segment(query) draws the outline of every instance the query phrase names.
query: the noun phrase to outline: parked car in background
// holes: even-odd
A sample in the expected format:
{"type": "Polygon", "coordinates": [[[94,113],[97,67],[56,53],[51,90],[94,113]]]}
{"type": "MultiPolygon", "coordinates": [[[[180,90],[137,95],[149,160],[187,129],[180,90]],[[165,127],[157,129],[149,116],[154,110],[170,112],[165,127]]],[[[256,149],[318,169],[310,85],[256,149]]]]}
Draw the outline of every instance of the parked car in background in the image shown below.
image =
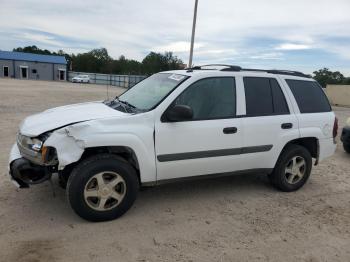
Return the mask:
{"type": "Polygon", "coordinates": [[[350,118],[348,118],[345,126],[342,131],[341,140],[343,144],[344,150],[348,153],[350,153],[350,118]]]}
{"type": "Polygon", "coordinates": [[[104,221],[114,219],[125,213],[133,205],[140,186],[152,186],[171,181],[208,175],[217,178],[218,174],[253,173],[267,174],[273,186],[284,192],[296,191],[306,183],[311,173],[312,167],[335,152],[338,123],[326,96],[319,84],[307,75],[295,71],[245,69],[235,66],[225,66],[220,69],[208,69],[201,67],[158,73],[140,82],[118,97],[110,101],[83,103],[55,108],[28,117],[22,122],[17,135],[17,141],[12,148],[9,161],[10,177],[19,188],[43,182],[58,174],[62,185],[66,187],[68,200],[71,206],[78,215],[90,221],[104,221]]]}
{"type": "Polygon", "coordinates": [[[89,83],[90,81],[90,77],[87,75],[80,75],[73,77],[72,80],[73,83],[89,83]]]}

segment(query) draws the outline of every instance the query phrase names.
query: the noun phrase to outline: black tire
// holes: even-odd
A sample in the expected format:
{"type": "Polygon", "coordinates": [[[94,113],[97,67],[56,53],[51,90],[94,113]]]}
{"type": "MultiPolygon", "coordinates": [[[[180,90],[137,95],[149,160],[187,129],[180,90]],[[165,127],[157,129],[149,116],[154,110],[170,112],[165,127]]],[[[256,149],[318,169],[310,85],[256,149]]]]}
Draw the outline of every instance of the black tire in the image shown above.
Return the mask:
{"type": "MultiPolygon", "coordinates": [[[[305,148],[299,145],[290,144],[282,152],[277,162],[273,171],[269,176],[269,178],[273,186],[280,190],[284,192],[288,192],[295,191],[302,187],[307,181],[311,173],[312,165],[312,157],[309,151],[305,148]],[[304,159],[305,163],[304,167],[302,167],[303,175],[300,180],[293,183],[288,182],[287,176],[289,176],[289,173],[286,174],[286,169],[291,162],[294,157],[301,160],[304,159]]],[[[296,176],[296,181],[298,178],[296,176]]]]}
{"type": "Polygon", "coordinates": [[[67,198],[73,210],[81,217],[89,221],[96,222],[112,220],[122,216],[132,205],[136,199],[139,188],[139,183],[136,171],[127,161],[122,160],[117,156],[106,154],[95,155],[84,160],[75,167],[69,177],[67,185],[67,198]],[[105,171],[116,172],[120,176],[121,176],[125,183],[125,195],[119,204],[112,209],[104,211],[97,211],[89,206],[85,200],[84,195],[85,187],[90,179],[95,175],[102,172],[107,172],[105,171]]]}
{"type": "Polygon", "coordinates": [[[343,143],[343,147],[346,152],[350,154],[350,143],[343,143]]]}

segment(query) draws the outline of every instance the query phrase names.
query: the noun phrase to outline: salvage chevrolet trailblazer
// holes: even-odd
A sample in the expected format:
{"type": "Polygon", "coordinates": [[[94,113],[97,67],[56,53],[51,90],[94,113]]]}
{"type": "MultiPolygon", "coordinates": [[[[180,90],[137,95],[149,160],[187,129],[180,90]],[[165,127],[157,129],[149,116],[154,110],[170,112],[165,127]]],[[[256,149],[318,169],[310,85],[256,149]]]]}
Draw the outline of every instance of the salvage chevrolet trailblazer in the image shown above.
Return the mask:
{"type": "Polygon", "coordinates": [[[308,179],[313,165],[333,154],[336,148],[335,139],[338,127],[337,120],[320,85],[310,77],[300,72],[275,70],[243,69],[237,66],[213,65],[155,74],[139,83],[113,100],[70,105],[54,108],[26,118],[20,125],[16,143],[11,150],[9,163],[10,177],[16,185],[22,188],[45,181],[58,174],[60,183],[66,189],[68,201],[75,212],[83,218],[92,221],[104,221],[114,219],[125,213],[132,205],[141,186],[149,186],[191,177],[216,177],[224,174],[247,173],[255,172],[268,175],[273,186],[282,191],[295,191],[304,185],[308,179]]]}

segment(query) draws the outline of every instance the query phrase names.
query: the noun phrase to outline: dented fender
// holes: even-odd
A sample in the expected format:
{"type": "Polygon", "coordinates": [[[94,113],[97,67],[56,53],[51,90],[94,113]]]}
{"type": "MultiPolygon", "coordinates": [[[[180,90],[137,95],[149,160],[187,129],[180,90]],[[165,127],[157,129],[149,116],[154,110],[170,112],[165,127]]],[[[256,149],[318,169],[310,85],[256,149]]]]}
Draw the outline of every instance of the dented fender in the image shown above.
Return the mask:
{"type": "Polygon", "coordinates": [[[58,169],[61,170],[66,166],[80,160],[86,148],[120,146],[127,147],[135,153],[139,166],[141,182],[151,182],[156,181],[155,150],[154,149],[153,135],[154,127],[152,124],[148,125],[141,124],[127,125],[117,125],[109,119],[96,120],[88,121],[64,127],[53,132],[43,145],[52,147],[56,149],[58,161],[58,169]]]}
{"type": "Polygon", "coordinates": [[[69,134],[68,127],[54,131],[51,135],[44,143],[45,146],[54,147],[56,150],[59,163],[58,168],[61,171],[65,166],[78,161],[81,157],[84,151],[85,147],[84,142],[76,138],[69,134]]]}

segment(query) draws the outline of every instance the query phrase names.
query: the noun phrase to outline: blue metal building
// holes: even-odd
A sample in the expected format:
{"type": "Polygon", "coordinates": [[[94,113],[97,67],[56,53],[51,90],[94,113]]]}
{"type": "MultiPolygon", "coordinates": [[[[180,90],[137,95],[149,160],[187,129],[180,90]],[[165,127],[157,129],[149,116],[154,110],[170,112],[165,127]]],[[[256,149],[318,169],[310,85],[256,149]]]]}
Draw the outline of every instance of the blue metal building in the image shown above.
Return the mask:
{"type": "Polygon", "coordinates": [[[67,62],[64,56],[44,55],[20,52],[0,51],[0,77],[9,78],[29,79],[40,80],[66,81],[67,77],[67,62]]]}

